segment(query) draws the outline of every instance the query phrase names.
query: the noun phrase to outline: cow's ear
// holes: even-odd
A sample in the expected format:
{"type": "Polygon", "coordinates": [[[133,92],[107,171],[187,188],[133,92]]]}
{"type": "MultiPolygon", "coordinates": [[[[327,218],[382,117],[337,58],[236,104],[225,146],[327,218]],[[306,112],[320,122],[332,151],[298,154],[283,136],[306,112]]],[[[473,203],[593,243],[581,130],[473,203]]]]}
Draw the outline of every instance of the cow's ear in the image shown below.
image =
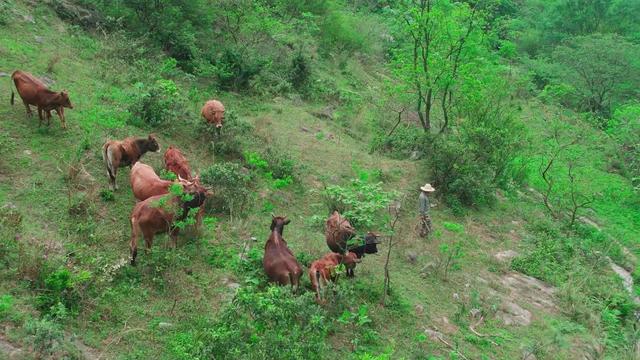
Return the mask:
{"type": "Polygon", "coordinates": [[[284,224],[284,225],[288,225],[291,221],[290,219],[285,219],[284,224]]]}

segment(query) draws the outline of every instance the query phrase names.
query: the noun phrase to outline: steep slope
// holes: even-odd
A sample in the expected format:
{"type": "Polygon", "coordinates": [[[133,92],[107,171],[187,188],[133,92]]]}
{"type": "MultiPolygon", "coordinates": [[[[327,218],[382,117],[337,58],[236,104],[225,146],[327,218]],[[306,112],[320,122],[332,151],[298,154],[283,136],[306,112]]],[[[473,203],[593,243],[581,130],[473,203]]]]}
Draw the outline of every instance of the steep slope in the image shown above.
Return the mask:
{"type": "MultiPolygon", "coordinates": [[[[199,235],[186,231],[175,250],[165,248],[166,236],[158,237],[152,253],[141,253],[138,267],[128,266],[129,214],[135,202],[128,185],[128,168],[121,171],[118,178],[121,189],[110,202],[100,151],[103,140],[157,131],[163,148],[173,143],[183,149],[198,172],[223,159],[212,154],[206,135],[196,132],[200,104],[211,95],[208,86],[189,79],[175,79],[181,91],[188,99],[189,120],[157,129],[135,127],[127,123],[127,96],[136,89],[136,68],[109,57],[119,38],[93,36],[59,20],[47,5],[16,1],[10,11],[15,21],[0,27],[0,71],[6,75],[19,68],[52,80],[52,89],[68,89],[75,108],[66,112],[69,131],[61,130],[56,120],[50,128],[38,128],[36,119],[26,119],[22,105],[9,106],[7,98],[0,107],[0,201],[6,214],[19,214],[22,221],[15,234],[3,240],[0,295],[11,295],[10,305],[0,311],[3,330],[1,340],[35,358],[37,352],[45,357],[68,356],[130,359],[163,358],[198,358],[212,336],[220,316],[245,298],[233,295],[254,290],[265,297],[254,304],[256,310],[273,305],[268,294],[276,291],[265,287],[258,261],[269,230],[270,212],[289,216],[293,220],[284,233],[290,247],[305,263],[327,252],[323,234],[315,219],[327,215],[321,192],[325,185],[346,183],[363,169],[380,171],[386,190],[396,190],[406,196],[390,259],[392,295],[389,305],[380,307],[387,244],[383,241],[381,255],[367,256],[356,271],[357,275],[326,309],[315,305],[308,290],[294,300],[309,305],[299,306],[303,316],[322,318],[330,330],[322,343],[331,351],[314,354],[320,358],[346,357],[359,358],[532,358],[579,358],[601,352],[614,359],[620,354],[599,345],[600,334],[568,317],[558,294],[563,290],[511,270],[508,250],[526,252],[525,238],[537,236],[528,229],[546,215],[534,197],[515,192],[502,196],[496,207],[458,218],[440,204],[434,210],[435,235],[426,241],[415,234],[417,187],[429,179],[418,162],[394,160],[368,153],[367,138],[351,128],[366,129],[367,124],[356,116],[345,115],[353,124],[347,127],[337,121],[311,115],[324,106],[283,98],[269,100],[249,98],[229,93],[218,94],[239,119],[253,125],[258,141],[246,145],[249,151],[275,145],[293,158],[300,171],[295,184],[278,190],[258,175],[253,175],[251,206],[243,217],[231,219],[225,214],[213,214],[219,221],[199,235]],[[67,269],[72,283],[57,299],[41,286],[48,285],[67,269]],[[45,316],[41,304],[60,300],[69,304],[45,316]]],[[[147,154],[143,161],[161,169],[161,154],[147,154]]],[[[0,94],[9,94],[12,88],[8,76],[1,77],[0,94]]],[[[624,294],[621,284],[611,275],[612,286],[624,294]]],[[[302,354],[288,354],[292,358],[304,358],[302,354]]],[[[253,358],[267,356],[256,351],[253,358]]]]}

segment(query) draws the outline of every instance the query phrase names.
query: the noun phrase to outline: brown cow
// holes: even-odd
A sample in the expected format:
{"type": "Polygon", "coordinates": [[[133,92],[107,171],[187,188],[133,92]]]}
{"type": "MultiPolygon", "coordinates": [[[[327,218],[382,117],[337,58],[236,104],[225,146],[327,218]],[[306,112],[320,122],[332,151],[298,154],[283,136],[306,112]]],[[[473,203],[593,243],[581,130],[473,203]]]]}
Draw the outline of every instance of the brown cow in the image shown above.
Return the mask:
{"type": "MultiPolygon", "coordinates": [[[[43,120],[43,111],[47,119],[47,125],[50,126],[51,111],[55,110],[59,117],[63,128],[67,128],[64,115],[64,107],[73,109],[67,91],[56,92],[49,90],[44,83],[29,73],[18,70],[12,74],[12,79],[15,85],[16,89],[22,100],[25,106],[28,116],[32,117],[32,111],[29,105],[33,105],[37,107],[39,118],[39,127],[43,120]]],[[[15,96],[12,89],[10,104],[13,105],[15,96]]]]}
{"type": "MultiPolygon", "coordinates": [[[[130,182],[134,196],[137,200],[142,201],[150,197],[158,195],[168,194],[170,186],[174,184],[178,184],[182,185],[185,192],[189,193],[200,192],[204,192],[206,196],[212,195],[207,189],[200,185],[197,179],[190,181],[178,176],[178,180],[174,181],[164,180],[159,177],[151,166],[138,161],[132,168],[130,174],[130,182]]],[[[199,210],[196,216],[196,227],[200,227],[204,213],[204,206],[200,206],[199,210]]]]}
{"type": "Polygon", "coordinates": [[[149,198],[136,204],[131,214],[130,220],[131,230],[130,250],[131,258],[131,265],[135,265],[137,254],[137,241],[140,235],[143,235],[147,249],[151,249],[154,236],[159,233],[169,232],[174,248],[177,244],[177,237],[179,230],[174,224],[174,220],[180,221],[185,219],[191,209],[201,206],[204,202],[205,198],[205,192],[191,193],[193,199],[186,202],[179,197],[168,195],[157,195],[149,198]],[[176,213],[180,214],[176,220],[176,213]]]}
{"type": "Polygon", "coordinates": [[[335,269],[339,264],[344,264],[347,271],[347,276],[351,272],[352,274],[356,264],[361,261],[354,252],[349,252],[345,255],[331,252],[327,254],[323,257],[313,262],[310,267],[308,272],[312,287],[316,293],[316,302],[323,302],[321,294],[322,287],[326,286],[329,281],[335,281],[336,278],[335,269]]]}
{"type": "Polygon", "coordinates": [[[225,109],[223,104],[219,101],[214,99],[215,100],[210,100],[205,103],[201,110],[201,114],[208,123],[215,125],[217,134],[220,135],[220,131],[223,125],[225,109]]]}
{"type": "Polygon", "coordinates": [[[132,166],[148,151],[159,152],[160,148],[155,135],[151,134],[146,138],[127,138],[121,141],[113,140],[107,141],[103,146],[103,158],[107,171],[112,189],[117,191],[116,175],[119,167],[132,166]]]}
{"type": "Polygon", "coordinates": [[[286,242],[282,236],[284,226],[290,223],[290,220],[285,217],[278,216],[274,216],[270,228],[272,232],[265,245],[265,250],[263,260],[263,266],[265,272],[271,281],[276,282],[281,285],[291,284],[292,288],[297,290],[299,286],[300,278],[302,274],[302,268],[291,251],[288,247],[286,242]]]}
{"type": "Polygon", "coordinates": [[[377,247],[378,239],[379,235],[369,231],[360,241],[355,241],[355,244],[347,244],[357,233],[346,218],[342,217],[338,211],[334,211],[330,217],[326,220],[325,233],[326,241],[329,248],[336,253],[343,254],[348,251],[352,251],[360,258],[367,254],[374,254],[378,252],[377,247]]]}
{"type": "MultiPolygon", "coordinates": [[[[201,186],[199,176],[193,177],[191,171],[188,161],[178,148],[170,145],[164,155],[165,168],[175,174],[180,178],[186,179],[193,182],[194,185],[201,186]]],[[[200,226],[204,215],[205,207],[201,206],[196,218],[196,227],[200,226]]],[[[207,196],[213,195],[212,191],[207,190],[207,196]]]]}
{"type": "Polygon", "coordinates": [[[343,254],[347,249],[347,241],[353,237],[356,233],[355,229],[354,229],[346,218],[342,217],[338,211],[334,211],[330,217],[326,220],[325,233],[326,241],[329,248],[334,252],[343,254]]]}
{"type": "Polygon", "coordinates": [[[165,168],[180,177],[187,180],[192,180],[192,176],[190,167],[188,162],[186,158],[179,149],[173,146],[169,146],[164,155],[165,168]]]}

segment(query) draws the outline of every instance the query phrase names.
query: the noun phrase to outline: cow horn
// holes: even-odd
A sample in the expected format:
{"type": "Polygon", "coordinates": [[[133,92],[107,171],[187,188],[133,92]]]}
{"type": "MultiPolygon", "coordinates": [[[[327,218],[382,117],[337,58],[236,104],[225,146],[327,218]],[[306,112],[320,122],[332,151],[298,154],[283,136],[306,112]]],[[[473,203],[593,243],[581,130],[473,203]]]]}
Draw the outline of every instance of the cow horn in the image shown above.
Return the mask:
{"type": "Polygon", "coordinates": [[[274,213],[271,213],[272,219],[276,217],[274,213]]]}

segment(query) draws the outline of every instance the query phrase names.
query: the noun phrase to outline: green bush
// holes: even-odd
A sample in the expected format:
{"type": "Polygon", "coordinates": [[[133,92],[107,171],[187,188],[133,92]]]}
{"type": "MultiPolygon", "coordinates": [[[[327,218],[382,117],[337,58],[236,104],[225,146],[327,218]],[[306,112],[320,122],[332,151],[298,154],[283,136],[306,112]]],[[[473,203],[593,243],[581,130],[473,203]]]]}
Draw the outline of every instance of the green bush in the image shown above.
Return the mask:
{"type": "Polygon", "coordinates": [[[176,84],[170,80],[158,80],[154,85],[147,87],[140,82],[135,85],[136,90],[129,108],[131,115],[130,121],[132,125],[139,126],[147,125],[153,127],[162,125],[178,116],[180,107],[178,88],[176,84]]]}
{"type": "Polygon", "coordinates": [[[28,320],[25,324],[25,329],[28,334],[34,336],[31,340],[37,353],[46,357],[48,357],[62,350],[64,338],[64,331],[61,325],[48,318],[44,318],[40,319],[34,319],[28,320]]]}
{"type": "Polygon", "coordinates": [[[78,273],[72,273],[69,269],[62,267],[48,274],[44,279],[44,288],[42,292],[37,298],[37,304],[42,311],[48,314],[56,310],[56,306],[61,305],[65,308],[74,312],[78,310],[84,289],[88,284],[92,277],[91,273],[87,271],[82,271],[78,273]]]}
{"type": "Polygon", "coordinates": [[[424,132],[414,126],[398,126],[391,135],[388,135],[387,130],[378,125],[375,131],[375,135],[371,141],[370,146],[370,150],[374,152],[386,153],[396,158],[408,158],[415,151],[420,151],[424,146],[423,144],[425,140],[426,136],[424,132]]]}
{"type": "Polygon", "coordinates": [[[460,120],[459,125],[451,133],[435,136],[425,152],[429,154],[427,164],[431,171],[435,187],[445,200],[455,198],[464,206],[474,206],[490,204],[495,200],[495,192],[498,187],[504,187],[514,180],[510,169],[518,155],[524,148],[524,132],[522,126],[516,122],[509,109],[503,109],[499,103],[496,108],[487,109],[483,104],[474,104],[465,111],[466,118],[460,120]]]}
{"type": "Polygon", "coordinates": [[[10,295],[6,294],[8,295],[4,295],[0,296],[0,319],[3,319],[9,316],[12,310],[15,299],[10,295]]]}
{"type": "Polygon", "coordinates": [[[382,217],[386,208],[397,195],[395,192],[390,192],[384,191],[380,182],[375,183],[366,181],[361,179],[352,179],[349,185],[345,187],[334,185],[327,186],[323,194],[329,212],[337,210],[348,219],[354,228],[362,230],[370,230],[374,226],[382,223],[382,217]]]}
{"type": "Polygon", "coordinates": [[[248,188],[250,178],[242,170],[241,166],[237,163],[225,162],[223,163],[217,163],[205,169],[200,175],[202,183],[213,188],[214,194],[213,199],[209,203],[213,204],[214,208],[219,211],[225,211],[234,216],[244,213],[244,209],[248,204],[251,193],[248,188]]]}
{"type": "Polygon", "coordinates": [[[178,338],[172,342],[172,353],[178,351],[182,354],[188,354],[190,358],[243,359],[262,359],[266,358],[289,359],[320,359],[328,349],[325,341],[329,328],[329,322],[313,299],[313,293],[307,292],[299,296],[292,296],[288,287],[270,286],[264,292],[248,286],[240,288],[232,304],[221,312],[215,324],[198,333],[193,330],[178,334],[178,338]]]}

